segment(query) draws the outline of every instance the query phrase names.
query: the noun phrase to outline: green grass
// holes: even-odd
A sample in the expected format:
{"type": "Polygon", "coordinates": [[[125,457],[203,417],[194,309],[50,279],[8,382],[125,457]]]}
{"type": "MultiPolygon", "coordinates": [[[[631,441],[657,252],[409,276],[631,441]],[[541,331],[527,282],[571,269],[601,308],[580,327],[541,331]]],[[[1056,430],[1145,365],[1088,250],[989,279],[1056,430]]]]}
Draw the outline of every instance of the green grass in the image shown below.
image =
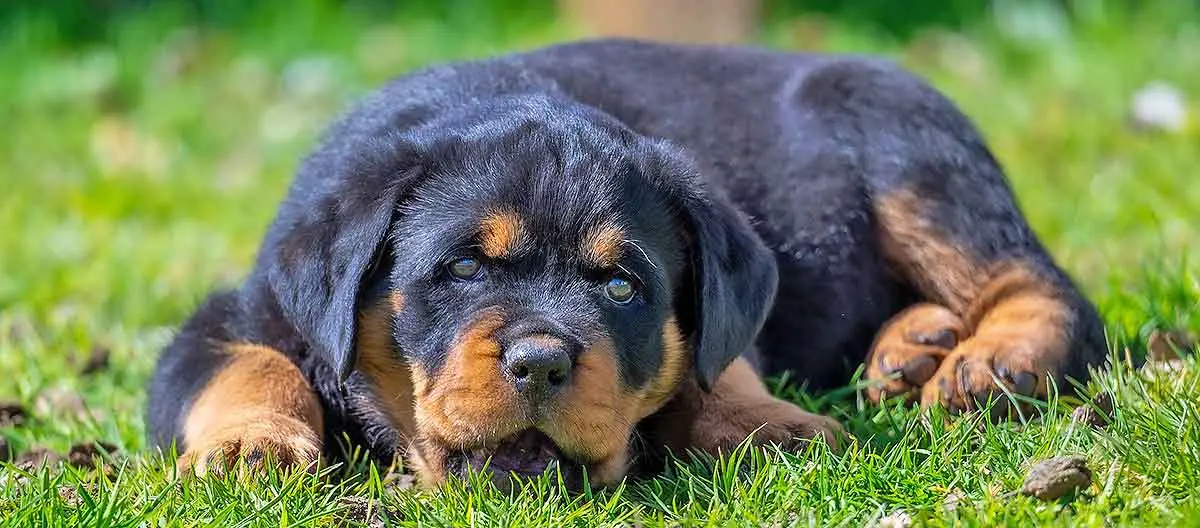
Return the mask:
{"type": "Polygon", "coordinates": [[[0,399],[16,399],[37,410],[28,424],[0,431],[17,452],[44,445],[61,452],[78,441],[105,440],[132,454],[110,478],[74,470],[41,470],[22,477],[10,465],[0,469],[0,525],[335,525],[349,507],[348,495],[375,499],[393,523],[432,525],[661,525],[665,524],[866,525],[897,510],[930,525],[1160,525],[1197,523],[1200,506],[1200,367],[1189,358],[1181,375],[1147,377],[1128,364],[1154,328],[1200,329],[1200,186],[1192,183],[1200,166],[1200,126],[1195,118],[1183,133],[1140,133],[1126,125],[1128,102],[1138,87],[1160,78],[1190,94],[1193,114],[1200,89],[1200,14],[1181,8],[1152,7],[1131,18],[1082,9],[1075,25],[1013,24],[1012,2],[991,20],[962,33],[925,31],[905,41],[822,20],[779,20],[763,35],[767,44],[785,48],[809,47],[888,54],[927,76],[976,120],[1006,166],[1023,207],[1038,233],[1101,308],[1109,324],[1117,367],[1095,378],[1089,392],[1110,391],[1118,403],[1113,423],[1101,432],[1070,422],[1071,401],[1057,400],[1030,423],[991,425],[969,420],[924,420],[913,410],[865,405],[850,389],[817,396],[781,386],[786,396],[843,420],[858,439],[838,456],[819,448],[797,455],[749,451],[724,462],[680,464],[659,478],[581,496],[568,496],[544,478],[516,500],[474,482],[456,483],[437,493],[391,489],[370,473],[340,484],[307,475],[270,475],[254,481],[173,481],[166,462],[145,454],[143,388],[157,351],[208,289],[235,283],[244,273],[295,165],[318,131],[348,102],[394,74],[431,62],[527,48],[569,37],[573,31],[538,17],[454,16],[449,23],[413,16],[391,19],[317,8],[298,8],[239,32],[180,28],[170,11],[142,13],[113,26],[103,43],[64,46],[45,21],[30,20],[0,39],[0,139],[0,399]],[[1096,483],[1073,502],[1043,503],[1013,494],[1033,460],[1067,452],[1087,455],[1096,483]],[[78,361],[97,345],[112,349],[112,368],[91,376],[78,374],[78,361]],[[47,393],[80,393],[87,412],[36,405],[47,393]],[[950,495],[964,497],[952,512],[944,504],[950,495]]]}

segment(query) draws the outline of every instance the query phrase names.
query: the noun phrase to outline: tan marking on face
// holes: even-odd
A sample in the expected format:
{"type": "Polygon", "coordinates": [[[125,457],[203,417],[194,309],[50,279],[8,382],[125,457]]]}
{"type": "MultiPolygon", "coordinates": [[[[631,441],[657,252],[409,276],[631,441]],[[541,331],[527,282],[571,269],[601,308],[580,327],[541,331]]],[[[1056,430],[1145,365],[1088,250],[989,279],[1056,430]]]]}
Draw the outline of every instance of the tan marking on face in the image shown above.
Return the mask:
{"type": "Polygon", "coordinates": [[[527,235],[523,220],[514,212],[505,210],[489,212],[480,223],[480,244],[485,255],[491,258],[503,258],[509,256],[525,244],[527,235]]]}
{"type": "Polygon", "coordinates": [[[663,347],[662,362],[658,372],[648,385],[637,393],[636,398],[643,403],[638,413],[639,420],[658,410],[676,392],[687,373],[691,363],[691,354],[682,331],[679,327],[675,318],[671,317],[665,323],[662,331],[663,347]]]}
{"type": "Polygon", "coordinates": [[[611,222],[605,222],[592,227],[583,238],[580,249],[581,254],[585,261],[598,268],[607,269],[615,267],[622,256],[626,236],[624,231],[617,225],[611,222]]]}
{"type": "Polygon", "coordinates": [[[413,407],[413,397],[412,376],[407,364],[400,356],[393,338],[394,315],[403,307],[403,296],[395,291],[386,300],[360,313],[357,331],[357,369],[368,380],[374,400],[387,415],[395,428],[405,437],[410,437],[416,429],[413,407]]]}
{"type": "Polygon", "coordinates": [[[393,314],[397,314],[403,310],[404,304],[404,299],[402,294],[397,291],[389,293],[388,300],[393,314]]]}
{"type": "Polygon", "coordinates": [[[643,419],[658,410],[675,394],[690,364],[690,359],[682,332],[672,317],[663,327],[663,355],[659,370],[649,383],[635,391],[623,386],[615,349],[610,338],[605,338],[581,355],[576,367],[570,392],[560,399],[559,409],[546,432],[553,438],[565,452],[581,459],[594,461],[589,465],[589,477],[593,485],[613,485],[625,476],[630,459],[629,440],[634,426],[643,419]]]}
{"type": "MultiPolygon", "coordinates": [[[[410,439],[405,454],[405,460],[414,470],[420,484],[425,487],[430,488],[439,484],[447,478],[447,450],[436,441],[426,437],[418,423],[417,434],[410,439]]],[[[413,390],[418,402],[430,392],[430,381],[424,370],[414,365],[411,369],[413,390]]],[[[437,438],[441,435],[432,435],[437,438]]]]}
{"type": "MultiPolygon", "coordinates": [[[[445,479],[447,454],[455,450],[499,440],[536,425],[552,438],[566,455],[587,465],[589,478],[594,486],[615,484],[626,474],[629,462],[629,440],[636,423],[661,407],[675,392],[690,364],[690,357],[681,331],[672,317],[663,327],[663,359],[659,371],[646,386],[633,390],[623,386],[617,356],[611,338],[602,336],[577,358],[569,386],[556,397],[554,405],[538,424],[526,422],[524,403],[500,371],[501,350],[493,335],[504,323],[502,318],[495,314],[482,317],[464,332],[441,371],[433,378],[416,365],[412,367],[418,437],[411,442],[409,463],[418,468],[423,484],[434,485],[445,479]]],[[[535,335],[527,339],[543,340],[547,346],[562,346],[562,339],[547,335],[535,335]]]]}
{"type": "Polygon", "coordinates": [[[636,421],[635,415],[639,402],[623,390],[615,350],[611,338],[602,337],[578,357],[569,388],[556,399],[556,409],[546,422],[544,430],[570,458],[589,461],[589,476],[594,483],[607,483],[608,479],[619,479],[626,471],[629,438],[636,421]],[[597,468],[608,468],[601,474],[590,471],[597,468]]]}
{"type": "Polygon", "coordinates": [[[413,469],[421,486],[428,488],[433,488],[445,481],[447,477],[447,468],[448,450],[436,442],[419,437],[411,440],[407,447],[405,458],[408,463],[413,469]]]}
{"type": "Polygon", "coordinates": [[[422,436],[435,440],[448,449],[459,449],[472,447],[516,433],[528,426],[517,421],[522,414],[522,403],[515,390],[500,370],[502,350],[494,335],[504,324],[503,316],[493,312],[483,316],[468,326],[457,339],[445,362],[437,373],[432,376],[417,365],[412,366],[414,386],[416,427],[422,436]]]}

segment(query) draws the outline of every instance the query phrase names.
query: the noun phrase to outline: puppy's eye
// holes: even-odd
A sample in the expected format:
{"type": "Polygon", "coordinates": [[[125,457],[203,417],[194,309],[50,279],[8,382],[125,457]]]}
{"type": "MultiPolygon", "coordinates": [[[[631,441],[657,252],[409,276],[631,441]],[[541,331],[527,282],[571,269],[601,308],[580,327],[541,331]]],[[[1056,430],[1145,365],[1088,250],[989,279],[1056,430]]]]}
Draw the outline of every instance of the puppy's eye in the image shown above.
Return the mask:
{"type": "Polygon", "coordinates": [[[447,272],[453,277],[460,280],[470,280],[474,279],[479,275],[482,268],[482,264],[478,259],[470,257],[463,257],[449,262],[446,266],[447,272]]]}
{"type": "Polygon", "coordinates": [[[627,304],[633,300],[636,295],[637,291],[633,283],[629,280],[621,276],[612,276],[604,286],[604,293],[607,298],[613,302],[622,305],[627,304]]]}

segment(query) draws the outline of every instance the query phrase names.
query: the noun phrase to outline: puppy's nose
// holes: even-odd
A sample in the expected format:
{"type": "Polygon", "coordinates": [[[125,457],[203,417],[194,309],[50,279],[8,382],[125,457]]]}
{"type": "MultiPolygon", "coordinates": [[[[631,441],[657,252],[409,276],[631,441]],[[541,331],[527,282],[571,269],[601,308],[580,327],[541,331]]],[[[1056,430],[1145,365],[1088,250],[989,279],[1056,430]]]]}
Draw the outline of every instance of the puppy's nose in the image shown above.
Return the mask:
{"type": "Polygon", "coordinates": [[[519,392],[535,403],[540,403],[568,383],[573,366],[573,361],[566,344],[560,339],[543,336],[533,336],[517,340],[506,349],[503,360],[505,368],[519,392]]]}

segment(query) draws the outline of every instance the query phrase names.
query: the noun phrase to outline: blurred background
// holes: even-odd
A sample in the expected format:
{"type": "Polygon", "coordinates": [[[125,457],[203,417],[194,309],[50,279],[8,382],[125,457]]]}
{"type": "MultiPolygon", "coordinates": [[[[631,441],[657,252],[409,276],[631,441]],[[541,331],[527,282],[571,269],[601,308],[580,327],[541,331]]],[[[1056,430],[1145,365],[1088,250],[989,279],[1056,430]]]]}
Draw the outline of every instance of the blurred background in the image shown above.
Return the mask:
{"type": "MultiPolygon", "coordinates": [[[[1143,336],[1155,327],[1200,328],[1200,295],[1195,264],[1200,252],[1200,126],[1200,5],[1185,0],[761,0],[446,0],[439,2],[295,0],[6,0],[0,8],[0,369],[29,370],[31,363],[103,342],[125,355],[129,385],[139,385],[164,339],[212,287],[233,285],[242,277],[297,163],[322,128],[354,99],[391,77],[436,61],[487,56],[586,36],[619,35],[687,42],[751,43],[780,49],[869,53],[890,57],[925,76],[958,103],[980,127],[1009,173],[1022,206],[1043,240],[1100,305],[1117,333],[1143,336]]],[[[5,392],[30,393],[45,380],[31,374],[20,388],[0,383],[5,392]]]]}

